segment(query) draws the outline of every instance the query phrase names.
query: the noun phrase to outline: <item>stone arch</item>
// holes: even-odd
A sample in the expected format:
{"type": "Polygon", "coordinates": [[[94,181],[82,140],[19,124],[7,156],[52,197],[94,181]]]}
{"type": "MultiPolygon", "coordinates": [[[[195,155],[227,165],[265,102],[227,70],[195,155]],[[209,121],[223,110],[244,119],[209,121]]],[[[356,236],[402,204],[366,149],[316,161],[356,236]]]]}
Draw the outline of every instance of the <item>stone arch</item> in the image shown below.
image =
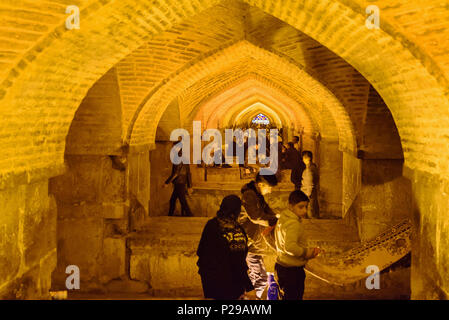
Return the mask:
{"type": "MultiPolygon", "coordinates": [[[[292,122],[302,124],[307,132],[311,132],[315,130],[320,131],[319,124],[309,116],[300,103],[283,92],[270,85],[270,81],[256,75],[253,75],[237,80],[225,89],[216,93],[213,87],[210,91],[215,92],[207,99],[196,107],[197,111],[194,117],[198,120],[198,113],[204,111],[203,117],[208,123],[222,117],[222,123],[231,123],[236,112],[240,112],[242,103],[245,108],[254,103],[259,101],[272,108],[276,104],[279,106],[274,110],[281,117],[281,121],[285,124],[291,125],[292,122]]],[[[332,130],[328,130],[327,134],[336,134],[335,125],[328,125],[332,130]]],[[[187,106],[188,112],[192,107],[187,106]]]]}
{"type": "MultiPolygon", "coordinates": [[[[28,128],[19,135],[24,139],[18,139],[13,152],[5,152],[1,159],[3,173],[27,171],[30,175],[33,169],[62,165],[63,161],[64,140],[75,111],[91,85],[117,62],[152,36],[180,21],[218,3],[218,1],[185,1],[178,3],[176,8],[168,1],[160,1],[149,4],[135,0],[90,2],[82,6],[83,28],[75,32],[67,32],[64,26],[65,16],[56,17],[46,32],[14,59],[3,74],[0,109],[2,113],[2,127],[10,128],[12,137],[19,133],[12,130],[15,123],[28,128]],[[72,99],[64,100],[64,92],[71,92],[72,99]],[[24,123],[24,119],[40,119],[28,125],[24,123]],[[52,97],[45,93],[51,89],[56,93],[52,97]]],[[[439,174],[447,173],[449,169],[442,154],[448,141],[445,132],[436,128],[432,119],[436,118],[445,123],[449,122],[448,91],[448,80],[438,64],[415,44],[386,22],[382,23],[380,30],[368,30],[364,25],[365,16],[361,6],[355,1],[323,1],[318,4],[304,1],[291,2],[282,6],[280,1],[246,0],[248,4],[256,6],[290,24],[317,40],[353,65],[370,81],[386,102],[391,110],[404,146],[405,161],[408,167],[439,174]],[[436,141],[436,147],[429,151],[426,147],[430,141],[436,141]],[[431,106],[426,102],[429,95],[433,97],[431,106]],[[339,41],[339,35],[345,35],[345,41],[339,41]],[[420,128],[419,133],[410,128],[420,128]]],[[[5,138],[0,142],[6,147],[5,138]]]]}
{"type": "Polygon", "coordinates": [[[338,125],[337,127],[341,149],[354,153],[356,149],[356,145],[353,127],[345,109],[333,94],[300,68],[265,50],[257,47],[244,40],[225,49],[220,52],[204,59],[168,81],[164,87],[154,93],[138,111],[135,122],[129,130],[129,141],[130,145],[152,144],[157,124],[168,102],[180,94],[183,88],[187,88],[207,75],[219,73],[225,64],[233,65],[251,56],[252,64],[258,61],[264,66],[259,68],[266,69],[266,61],[270,61],[268,66],[275,67],[277,73],[285,74],[290,83],[308,83],[305,88],[301,86],[303,95],[313,102],[313,107],[305,106],[314,112],[315,108],[321,107],[329,110],[338,125]],[[326,97],[322,100],[317,101],[315,97],[326,97]],[[326,106],[322,105],[322,101],[326,101],[326,106]]]}

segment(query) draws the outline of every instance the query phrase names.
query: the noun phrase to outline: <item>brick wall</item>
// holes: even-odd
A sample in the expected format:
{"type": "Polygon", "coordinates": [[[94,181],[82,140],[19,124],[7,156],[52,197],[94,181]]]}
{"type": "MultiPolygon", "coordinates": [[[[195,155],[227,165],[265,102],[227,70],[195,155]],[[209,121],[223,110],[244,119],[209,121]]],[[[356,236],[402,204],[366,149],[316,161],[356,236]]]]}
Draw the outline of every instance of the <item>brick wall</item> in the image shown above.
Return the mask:
{"type": "MultiPolygon", "coordinates": [[[[123,57],[142,45],[149,34],[167,29],[183,18],[198,12],[216,2],[201,1],[192,7],[188,1],[180,2],[174,11],[163,1],[154,2],[152,7],[147,4],[133,1],[116,3],[105,1],[101,3],[79,1],[84,17],[83,28],[75,32],[67,32],[62,25],[67,15],[59,13],[62,6],[53,3],[45,10],[40,6],[28,4],[32,9],[22,9],[18,3],[7,3],[3,12],[5,16],[4,28],[20,31],[20,26],[27,32],[33,30],[36,14],[47,12],[36,24],[38,39],[32,38],[15,52],[6,54],[5,71],[1,95],[5,113],[2,119],[12,124],[21,119],[15,116],[27,112],[27,119],[39,118],[44,120],[29,128],[26,135],[33,138],[24,140],[19,144],[24,147],[21,152],[5,153],[2,160],[3,168],[22,170],[29,165],[36,166],[39,162],[41,167],[57,161],[62,162],[64,138],[76,108],[92,83],[123,57]],[[47,97],[38,91],[52,87],[56,92],[46,100],[38,97],[47,97]],[[110,32],[120,38],[108,43],[103,41],[110,32]],[[40,115],[34,111],[45,107],[58,107],[40,115]],[[62,101],[65,92],[71,92],[73,99],[62,101]],[[20,25],[20,18],[29,22],[20,25]],[[130,22],[131,29],[127,29],[126,21],[130,22]],[[27,147],[25,141],[34,141],[27,147]],[[38,86],[42,82],[46,83],[46,87],[38,86]],[[52,139],[42,139],[50,134],[52,139]],[[147,19],[138,19],[139,14],[147,19]],[[117,19],[124,23],[118,26],[117,19]],[[83,64],[83,71],[77,68],[83,64]]],[[[300,2],[283,6],[272,2],[248,1],[250,5],[255,5],[297,28],[326,46],[349,62],[371,82],[392,110],[393,117],[406,144],[403,151],[407,154],[406,163],[412,167],[425,167],[427,171],[447,170],[447,166],[434,153],[419,158],[416,153],[422,151],[429,141],[440,141],[438,145],[445,145],[446,138],[443,132],[434,130],[435,124],[431,120],[435,115],[441,121],[448,121],[446,92],[442,88],[447,87],[447,55],[440,53],[439,44],[444,43],[444,29],[439,28],[447,16],[447,8],[431,1],[425,5],[414,2],[387,7],[385,3],[377,2],[384,10],[382,30],[371,32],[364,27],[364,4],[354,1],[334,2],[322,1],[319,5],[300,2]],[[407,28],[407,34],[401,26],[411,22],[421,28],[407,28]],[[417,122],[415,115],[418,109],[422,119],[430,119],[425,123],[417,122]],[[410,128],[421,127],[422,135],[416,135],[410,128]],[[338,41],[340,34],[345,34],[345,41],[338,41]],[[431,23],[425,23],[428,16],[434,17],[431,23]],[[381,59],[387,55],[390,59],[381,59]]],[[[10,32],[6,37],[15,38],[17,34],[10,32]]],[[[11,41],[3,43],[12,47],[11,41]]],[[[13,136],[18,132],[10,131],[13,136]]]]}
{"type": "MultiPolygon", "coordinates": [[[[341,147],[350,150],[355,150],[355,138],[352,132],[352,126],[345,110],[338,100],[310,76],[294,65],[260,48],[254,46],[245,40],[225,49],[220,53],[209,57],[168,81],[166,85],[151,96],[137,117],[131,137],[131,145],[150,141],[154,139],[155,123],[162,116],[164,109],[159,109],[159,105],[166,105],[180,93],[182,88],[190,87],[200,80],[203,87],[210,88],[210,82],[202,78],[207,74],[214,75],[222,71],[223,64],[229,63],[231,67],[227,72],[234,77],[241,70],[248,71],[252,65],[254,72],[261,73],[269,79],[276,79],[285,86],[290,87],[289,92],[299,91],[303,99],[305,108],[315,113],[315,117],[319,119],[319,111],[328,109],[335,121],[341,123],[338,129],[341,147]],[[312,98],[325,96],[326,104],[319,103],[312,98]],[[235,67],[235,63],[241,63],[240,67],[235,67]],[[284,72],[287,77],[281,77],[284,72]],[[294,83],[299,83],[295,89],[294,83]],[[249,56],[253,57],[248,61],[249,56]],[[307,87],[302,86],[307,83],[307,87]]],[[[223,86],[225,82],[218,78],[212,80],[223,86]]],[[[220,77],[227,76],[221,72],[220,77]]]]}
{"type": "Polygon", "coordinates": [[[371,87],[367,107],[366,114],[362,123],[362,141],[360,149],[363,153],[363,159],[403,159],[403,154],[401,140],[395,124],[389,109],[378,93],[371,87]]]}
{"type": "Polygon", "coordinates": [[[66,154],[89,154],[116,155],[121,153],[122,139],[122,110],[120,98],[120,93],[117,82],[116,71],[114,67],[97,81],[89,91],[76,112],[67,137],[66,150],[66,154]]]}

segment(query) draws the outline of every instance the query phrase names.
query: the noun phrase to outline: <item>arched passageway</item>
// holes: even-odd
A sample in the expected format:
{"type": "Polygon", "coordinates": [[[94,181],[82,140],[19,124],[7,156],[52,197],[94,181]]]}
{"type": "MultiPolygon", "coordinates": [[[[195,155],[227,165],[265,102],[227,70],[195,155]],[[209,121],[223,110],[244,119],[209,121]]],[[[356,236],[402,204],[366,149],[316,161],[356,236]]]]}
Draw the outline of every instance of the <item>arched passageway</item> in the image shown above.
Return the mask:
{"type": "Polygon", "coordinates": [[[81,11],[81,30],[65,30],[65,6],[73,3],[57,2],[47,6],[38,0],[26,7],[21,3],[4,5],[2,37],[5,48],[1,55],[0,91],[1,129],[1,197],[5,214],[0,218],[1,244],[0,297],[46,297],[51,284],[60,282],[62,268],[68,263],[78,263],[88,271],[85,280],[95,289],[118,279],[135,278],[139,271],[127,255],[125,234],[133,230],[151,214],[155,186],[166,172],[153,165],[164,162],[164,154],[154,152],[172,129],[188,124],[196,115],[220,123],[207,109],[220,103],[224,107],[219,112],[229,124],[254,101],[264,103],[281,122],[295,131],[302,127],[310,134],[309,145],[314,146],[326,181],[339,181],[339,186],[327,202],[330,212],[340,207],[341,216],[357,223],[359,238],[369,239],[411,212],[415,232],[412,255],[411,298],[447,298],[449,284],[444,272],[448,265],[446,209],[449,165],[446,156],[449,122],[447,32],[448,9],[435,1],[424,3],[416,1],[391,6],[385,1],[375,1],[382,13],[380,30],[365,28],[365,3],[361,1],[223,1],[183,1],[175,4],[163,0],[150,3],[135,0],[109,1],[77,1],[81,11]],[[244,97],[231,91],[246,79],[253,79],[254,92],[244,97]],[[84,242],[91,249],[83,254],[75,244],[84,242]],[[429,24],[420,12],[434,15],[434,22],[429,24]]]}

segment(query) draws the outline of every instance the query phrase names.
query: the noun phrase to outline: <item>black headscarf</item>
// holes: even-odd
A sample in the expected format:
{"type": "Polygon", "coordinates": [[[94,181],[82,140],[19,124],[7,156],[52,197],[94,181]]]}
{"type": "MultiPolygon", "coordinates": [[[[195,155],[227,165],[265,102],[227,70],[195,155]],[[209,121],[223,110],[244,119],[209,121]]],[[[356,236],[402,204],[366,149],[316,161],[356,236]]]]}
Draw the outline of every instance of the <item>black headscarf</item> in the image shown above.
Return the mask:
{"type": "Polygon", "coordinates": [[[242,203],[241,199],[238,196],[234,195],[228,195],[222,200],[219,211],[217,213],[217,217],[220,219],[232,220],[236,220],[239,215],[241,211],[241,207],[242,203]]]}

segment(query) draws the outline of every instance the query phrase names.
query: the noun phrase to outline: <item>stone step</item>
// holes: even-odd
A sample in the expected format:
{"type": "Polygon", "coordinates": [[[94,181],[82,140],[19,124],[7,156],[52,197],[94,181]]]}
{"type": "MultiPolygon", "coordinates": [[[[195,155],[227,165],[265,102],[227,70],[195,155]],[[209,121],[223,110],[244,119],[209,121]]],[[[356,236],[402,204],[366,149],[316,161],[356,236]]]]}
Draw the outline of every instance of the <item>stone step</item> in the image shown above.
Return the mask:
{"type": "MultiPolygon", "coordinates": [[[[149,218],[147,223],[140,229],[136,236],[143,238],[150,238],[173,239],[182,238],[180,239],[190,240],[192,236],[200,236],[205,225],[211,217],[156,217],[149,218]]],[[[312,241],[346,241],[355,242],[359,241],[356,229],[346,225],[343,220],[327,219],[304,219],[303,224],[308,239],[312,241]]]]}
{"type": "MultiPolygon", "coordinates": [[[[251,181],[252,180],[240,180],[238,181],[200,181],[194,182],[193,187],[194,190],[219,190],[234,191],[239,193],[243,185],[251,181]]],[[[272,192],[290,192],[294,190],[294,185],[290,182],[281,182],[276,186],[272,188],[272,192]]]]}
{"type": "MultiPolygon", "coordinates": [[[[193,241],[199,241],[203,229],[210,217],[156,217],[147,219],[148,221],[133,238],[138,239],[154,239],[178,241],[180,240],[188,242],[193,241]]],[[[304,219],[303,223],[306,234],[309,241],[332,242],[358,242],[359,240],[356,229],[349,226],[343,220],[327,219],[304,219]]]]}
{"type": "MultiPolygon", "coordinates": [[[[191,296],[202,295],[201,281],[198,274],[196,250],[204,227],[210,217],[155,217],[149,219],[142,228],[128,239],[128,247],[131,251],[130,262],[130,273],[131,279],[150,284],[150,292],[157,296],[191,296]]],[[[355,230],[347,226],[343,220],[318,220],[304,220],[305,231],[311,245],[321,247],[331,254],[338,254],[360,244],[355,230]]],[[[275,252],[271,251],[266,257],[265,261],[268,272],[274,272],[275,252]]]]}
{"type": "MultiPolygon", "coordinates": [[[[247,177],[242,177],[241,170],[235,163],[231,168],[207,168],[207,174],[205,174],[205,168],[199,168],[195,166],[191,166],[193,186],[194,190],[216,190],[237,191],[239,192],[243,185],[250,182],[255,177],[255,173],[247,177]]],[[[294,186],[290,180],[291,170],[287,169],[282,171],[281,175],[282,177],[277,186],[272,189],[275,191],[290,192],[294,190],[294,186]]]]}

